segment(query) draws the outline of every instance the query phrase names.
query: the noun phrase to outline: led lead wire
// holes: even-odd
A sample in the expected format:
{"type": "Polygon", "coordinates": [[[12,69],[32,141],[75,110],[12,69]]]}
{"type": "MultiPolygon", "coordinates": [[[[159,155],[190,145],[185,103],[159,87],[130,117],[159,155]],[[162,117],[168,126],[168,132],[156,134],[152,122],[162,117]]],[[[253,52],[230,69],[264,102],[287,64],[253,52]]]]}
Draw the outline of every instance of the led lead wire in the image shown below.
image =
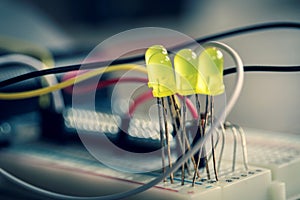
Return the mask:
{"type": "MultiPolygon", "coordinates": [[[[165,171],[164,156],[164,141],[166,141],[167,148],[167,152],[169,167],[172,168],[171,152],[170,145],[170,141],[168,129],[167,114],[167,110],[164,98],[175,94],[175,78],[171,76],[173,71],[172,64],[166,50],[163,46],[159,45],[154,45],[147,49],[145,56],[146,63],[148,74],[148,86],[152,89],[152,95],[158,99],[157,101],[159,110],[160,135],[162,152],[163,173],[165,171]],[[164,131],[165,135],[165,138],[162,136],[164,131]],[[161,112],[160,106],[163,108],[161,112]]],[[[170,180],[172,184],[174,182],[174,178],[173,173],[170,173],[170,180]]]]}

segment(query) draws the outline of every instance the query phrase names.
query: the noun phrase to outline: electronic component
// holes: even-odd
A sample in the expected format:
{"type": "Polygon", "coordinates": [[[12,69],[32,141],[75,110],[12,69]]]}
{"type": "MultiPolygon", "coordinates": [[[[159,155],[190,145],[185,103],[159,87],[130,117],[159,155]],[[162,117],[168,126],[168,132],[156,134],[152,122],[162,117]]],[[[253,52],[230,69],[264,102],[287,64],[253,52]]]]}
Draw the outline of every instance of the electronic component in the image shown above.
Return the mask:
{"type": "Polygon", "coordinates": [[[176,77],[176,83],[177,93],[181,95],[189,95],[193,94],[200,93],[201,89],[198,88],[204,87],[207,85],[203,81],[201,73],[199,72],[198,65],[198,57],[195,52],[194,52],[190,49],[182,49],[175,55],[174,60],[174,66],[176,77]]]}
{"type": "Polygon", "coordinates": [[[204,78],[205,82],[207,85],[207,90],[205,91],[201,91],[202,93],[210,95],[217,95],[222,93],[226,90],[225,89],[223,81],[223,65],[224,61],[223,59],[223,55],[220,50],[217,49],[217,48],[212,47],[205,49],[199,56],[199,71],[202,76],[204,76],[200,78],[204,78]]]}
{"type": "MultiPolygon", "coordinates": [[[[167,106],[164,98],[172,96],[176,93],[175,83],[175,79],[172,64],[170,59],[168,56],[167,51],[163,46],[159,45],[155,45],[149,48],[148,48],[145,54],[145,59],[147,68],[148,76],[148,87],[152,89],[153,96],[157,98],[158,112],[158,118],[160,130],[161,153],[162,161],[162,169],[164,174],[166,169],[165,165],[164,144],[166,141],[167,149],[168,163],[169,167],[172,167],[171,153],[170,140],[170,136],[168,127],[167,116],[167,106]]],[[[170,173],[170,180],[172,184],[174,182],[173,173],[170,173]]]]}
{"type": "Polygon", "coordinates": [[[147,70],[148,74],[148,87],[153,88],[152,92],[154,97],[164,97],[176,94],[176,90],[174,74],[171,61],[167,54],[165,49],[162,46],[156,45],[150,48],[145,52],[147,70]]]}

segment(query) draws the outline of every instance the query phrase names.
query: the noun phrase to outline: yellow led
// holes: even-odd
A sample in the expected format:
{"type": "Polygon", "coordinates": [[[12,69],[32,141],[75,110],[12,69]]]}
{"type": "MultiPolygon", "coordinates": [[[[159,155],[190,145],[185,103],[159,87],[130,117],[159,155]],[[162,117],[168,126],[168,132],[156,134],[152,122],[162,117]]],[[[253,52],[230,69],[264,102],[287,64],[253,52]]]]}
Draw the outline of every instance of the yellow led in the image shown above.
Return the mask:
{"type": "Polygon", "coordinates": [[[216,48],[212,47],[204,50],[200,55],[198,61],[199,71],[203,76],[204,79],[207,84],[207,91],[203,91],[204,93],[202,94],[213,95],[217,95],[221,94],[225,91],[225,87],[223,81],[223,67],[224,61],[222,52],[216,48]]]}
{"type": "Polygon", "coordinates": [[[161,45],[154,45],[150,47],[149,47],[146,52],[145,55],[145,60],[147,65],[149,61],[149,58],[153,55],[157,53],[159,53],[163,54],[168,55],[167,52],[167,50],[161,45]]]}
{"type": "Polygon", "coordinates": [[[176,93],[176,89],[174,73],[171,61],[167,54],[163,51],[153,51],[159,49],[157,48],[150,47],[146,52],[145,56],[147,69],[148,73],[148,87],[153,89],[152,92],[154,97],[164,97],[168,96],[173,95],[176,93]]]}
{"type": "Polygon", "coordinates": [[[176,82],[177,93],[181,95],[189,95],[199,93],[205,91],[206,91],[206,84],[202,76],[199,72],[198,67],[198,59],[196,53],[194,52],[190,49],[182,49],[175,55],[174,60],[174,66],[175,70],[176,82]]]}

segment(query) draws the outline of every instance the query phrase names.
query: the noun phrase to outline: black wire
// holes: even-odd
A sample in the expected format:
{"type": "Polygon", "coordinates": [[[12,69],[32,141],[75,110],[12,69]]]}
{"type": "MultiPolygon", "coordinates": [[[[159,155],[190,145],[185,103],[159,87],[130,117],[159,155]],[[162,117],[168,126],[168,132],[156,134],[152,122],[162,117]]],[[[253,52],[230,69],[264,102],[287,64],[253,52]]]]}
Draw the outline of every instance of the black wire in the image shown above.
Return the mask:
{"type": "MultiPolygon", "coordinates": [[[[252,65],[250,66],[244,66],[244,71],[247,72],[300,72],[300,66],[296,65],[298,66],[272,66],[252,65]]],[[[225,75],[229,75],[235,73],[236,73],[236,68],[234,67],[232,68],[228,68],[223,70],[224,77],[225,75]]]]}
{"type": "MultiPolygon", "coordinates": [[[[78,64],[47,69],[28,73],[15,77],[5,80],[0,82],[0,88],[19,82],[29,79],[41,76],[52,74],[56,74],[63,73],[71,71],[89,69],[93,69],[97,68],[111,65],[128,63],[135,62],[139,61],[144,59],[144,55],[139,55],[134,57],[117,59],[113,61],[110,60],[102,62],[90,63],[82,65],[83,64],[78,64]]],[[[269,23],[265,23],[252,25],[234,29],[220,33],[215,34],[196,39],[197,43],[203,43],[212,40],[220,39],[230,37],[237,35],[265,30],[272,29],[282,29],[286,28],[291,29],[300,29],[300,23],[294,22],[271,22],[269,23]]],[[[175,47],[174,46],[173,50],[184,48],[195,43],[186,43],[175,47]]],[[[260,66],[255,66],[258,67],[260,66]]]]}

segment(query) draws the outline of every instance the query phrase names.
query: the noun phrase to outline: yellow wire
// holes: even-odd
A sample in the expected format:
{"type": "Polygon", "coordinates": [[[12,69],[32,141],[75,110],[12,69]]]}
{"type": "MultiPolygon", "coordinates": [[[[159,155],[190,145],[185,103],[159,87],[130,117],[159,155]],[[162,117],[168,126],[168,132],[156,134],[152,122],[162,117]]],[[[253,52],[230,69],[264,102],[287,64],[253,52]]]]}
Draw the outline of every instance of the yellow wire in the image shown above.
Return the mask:
{"type": "MultiPolygon", "coordinates": [[[[53,57],[51,53],[48,49],[44,47],[31,42],[12,37],[4,36],[0,36],[0,48],[8,50],[12,52],[21,53],[23,54],[32,56],[39,59],[43,64],[43,68],[50,68],[54,67],[55,63],[53,57]]],[[[50,98],[49,94],[44,96],[40,96],[39,101],[39,105],[42,107],[46,107],[50,106],[50,98]]],[[[47,81],[46,79],[42,79],[42,86],[48,86],[47,81]]]]}
{"type": "Polygon", "coordinates": [[[34,97],[46,94],[56,90],[62,89],[72,85],[83,81],[98,75],[105,73],[118,71],[123,70],[133,70],[145,73],[147,73],[147,72],[146,68],[139,65],[129,64],[126,64],[122,65],[118,65],[107,67],[100,68],[83,74],[54,85],[43,88],[38,89],[29,91],[12,93],[0,93],[0,99],[5,100],[23,99],[28,98],[34,97]]]}

